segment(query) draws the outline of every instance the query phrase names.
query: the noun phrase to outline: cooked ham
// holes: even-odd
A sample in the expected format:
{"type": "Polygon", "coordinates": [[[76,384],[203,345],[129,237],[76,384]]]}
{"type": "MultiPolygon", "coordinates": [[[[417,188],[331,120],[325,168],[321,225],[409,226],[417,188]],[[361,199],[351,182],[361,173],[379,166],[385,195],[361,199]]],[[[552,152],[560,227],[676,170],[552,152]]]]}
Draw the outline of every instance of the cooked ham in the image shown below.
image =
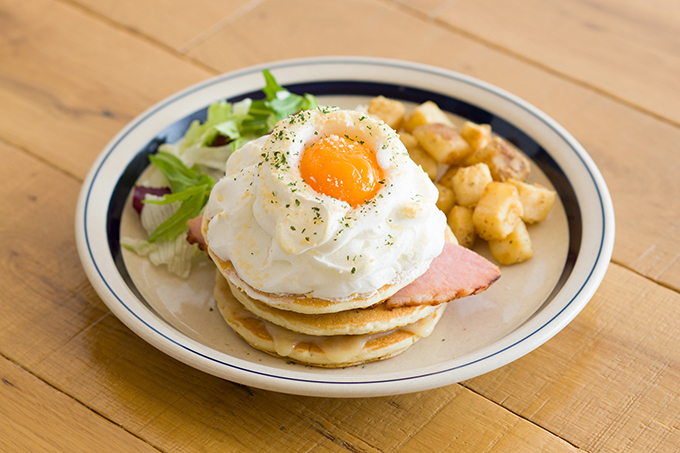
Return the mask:
{"type": "Polygon", "coordinates": [[[466,296],[482,292],[500,277],[500,271],[498,267],[476,253],[458,245],[447,242],[441,254],[433,260],[428,270],[412,283],[399,291],[386,301],[388,308],[417,305],[436,305],[466,296]]]}
{"type": "Polygon", "coordinates": [[[198,216],[186,222],[189,229],[187,237],[187,241],[191,244],[197,243],[201,250],[206,251],[206,244],[203,236],[201,231],[202,221],[202,216],[198,216]]]}

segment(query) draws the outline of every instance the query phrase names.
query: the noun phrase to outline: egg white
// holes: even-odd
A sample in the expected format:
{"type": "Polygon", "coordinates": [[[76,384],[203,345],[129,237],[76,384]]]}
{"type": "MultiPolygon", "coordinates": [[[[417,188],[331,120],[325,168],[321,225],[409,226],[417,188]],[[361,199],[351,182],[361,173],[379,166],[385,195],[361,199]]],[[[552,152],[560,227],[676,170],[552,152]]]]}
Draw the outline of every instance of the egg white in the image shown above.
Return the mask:
{"type": "Polygon", "coordinates": [[[242,279],[255,288],[268,293],[285,294],[303,294],[331,300],[343,300],[358,295],[370,295],[383,286],[417,278],[428,268],[431,261],[443,248],[446,217],[435,205],[439,193],[426,174],[409,157],[396,132],[383,123],[360,112],[321,107],[296,114],[280,122],[271,134],[247,144],[232,155],[227,164],[226,176],[214,186],[207,209],[209,220],[208,241],[213,252],[226,261],[231,261],[242,279]],[[304,182],[299,171],[300,159],[306,147],[323,137],[332,134],[361,142],[374,151],[385,176],[381,188],[373,199],[354,209],[347,203],[317,192],[304,182]]]}

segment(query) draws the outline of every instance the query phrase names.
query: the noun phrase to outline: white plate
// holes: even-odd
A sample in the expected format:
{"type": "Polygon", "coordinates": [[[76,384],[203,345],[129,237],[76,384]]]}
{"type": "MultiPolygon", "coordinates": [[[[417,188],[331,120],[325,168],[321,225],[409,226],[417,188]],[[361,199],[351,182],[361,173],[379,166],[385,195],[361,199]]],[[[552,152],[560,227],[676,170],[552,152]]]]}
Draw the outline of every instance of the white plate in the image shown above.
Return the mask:
{"type": "MultiPolygon", "coordinates": [[[[429,66],[394,60],[351,57],[329,57],[276,62],[218,76],[189,88],[158,103],[132,121],[105,148],[90,171],[81,191],[76,217],[77,242],[81,260],[92,285],[114,314],[139,336],[171,356],[208,373],[249,386],[293,394],[339,397],[361,397],[408,393],[447,385],[491,371],[523,356],[555,335],[580,312],[599,286],[610,261],[614,238],[614,218],[611,200],[601,174],[580,144],[552,119],[524,101],[496,87],[464,75],[429,66]],[[530,181],[554,187],[560,196],[547,221],[529,228],[536,254],[529,262],[502,268],[502,277],[488,292],[451,303],[434,333],[396,358],[363,366],[329,370],[291,364],[250,348],[225,325],[211,297],[213,272],[208,263],[197,266],[188,280],[178,279],[121,250],[119,237],[140,235],[138,222],[129,205],[130,189],[149,162],[146,156],[163,140],[179,140],[192,118],[204,118],[206,106],[218,100],[257,95],[265,84],[261,72],[267,66],[281,84],[296,92],[311,92],[322,102],[348,108],[379,94],[417,104],[430,99],[454,115],[482,123],[490,123],[494,131],[514,143],[535,162],[530,181]]],[[[484,244],[477,251],[488,254],[484,244]]]]}

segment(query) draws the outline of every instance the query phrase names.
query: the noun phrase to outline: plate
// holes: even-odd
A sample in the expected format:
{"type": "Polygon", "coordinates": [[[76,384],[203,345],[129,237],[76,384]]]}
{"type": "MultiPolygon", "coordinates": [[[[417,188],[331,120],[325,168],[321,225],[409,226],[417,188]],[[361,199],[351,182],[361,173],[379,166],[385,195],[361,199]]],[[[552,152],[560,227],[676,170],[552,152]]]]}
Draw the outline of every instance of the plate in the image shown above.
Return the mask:
{"type": "MultiPolygon", "coordinates": [[[[554,120],[520,98],[479,80],[439,68],[397,60],[351,57],[326,57],[275,62],[220,75],[186,89],[158,103],[129,123],[104,149],[92,167],[82,187],[76,215],[76,235],[80,257],[91,284],[113,313],[135,333],[162,351],[191,366],[227,380],[254,387],[293,394],[332,397],[370,397],[414,392],[448,385],[486,373],[511,362],[537,348],[565,327],[583,308],[601,283],[610,260],[614,241],[614,216],[610,196],[601,174],[582,146],[554,120]],[[521,149],[534,162],[530,180],[554,188],[560,197],[547,220],[529,228],[536,255],[525,263],[502,268],[502,278],[487,292],[450,303],[441,322],[430,337],[421,340],[401,355],[385,361],[340,369],[322,369],[293,364],[254,350],[234,334],[222,320],[211,296],[214,274],[210,263],[197,263],[189,279],[181,280],[120,248],[120,237],[142,234],[130,204],[130,190],[148,165],[148,156],[164,141],[173,142],[182,137],[191,120],[205,118],[207,105],[222,99],[234,101],[248,97],[261,97],[264,68],[269,68],[280,83],[295,93],[313,93],[323,103],[352,108],[379,94],[415,105],[431,99],[457,119],[491,124],[493,131],[521,149]]],[[[477,252],[488,256],[488,251],[482,243],[477,252]]]]}

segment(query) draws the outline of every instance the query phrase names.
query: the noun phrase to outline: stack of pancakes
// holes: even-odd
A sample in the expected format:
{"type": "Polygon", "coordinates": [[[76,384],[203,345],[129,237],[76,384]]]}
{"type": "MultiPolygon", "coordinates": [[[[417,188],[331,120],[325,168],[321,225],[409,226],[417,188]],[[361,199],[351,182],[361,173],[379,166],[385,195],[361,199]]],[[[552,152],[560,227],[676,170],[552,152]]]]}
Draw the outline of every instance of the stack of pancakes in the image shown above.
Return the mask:
{"type": "Polygon", "coordinates": [[[404,282],[399,285],[387,285],[369,297],[357,297],[340,301],[331,301],[300,295],[284,295],[265,293],[254,288],[240,278],[231,262],[221,260],[210,248],[207,242],[207,219],[203,219],[202,231],[209,255],[217,266],[216,281],[214,295],[221,314],[232,329],[252,346],[264,352],[303,364],[324,367],[341,367],[360,364],[392,357],[404,351],[419,339],[429,335],[443,314],[446,304],[409,306],[388,309],[383,301],[411,282],[404,282]]]}

